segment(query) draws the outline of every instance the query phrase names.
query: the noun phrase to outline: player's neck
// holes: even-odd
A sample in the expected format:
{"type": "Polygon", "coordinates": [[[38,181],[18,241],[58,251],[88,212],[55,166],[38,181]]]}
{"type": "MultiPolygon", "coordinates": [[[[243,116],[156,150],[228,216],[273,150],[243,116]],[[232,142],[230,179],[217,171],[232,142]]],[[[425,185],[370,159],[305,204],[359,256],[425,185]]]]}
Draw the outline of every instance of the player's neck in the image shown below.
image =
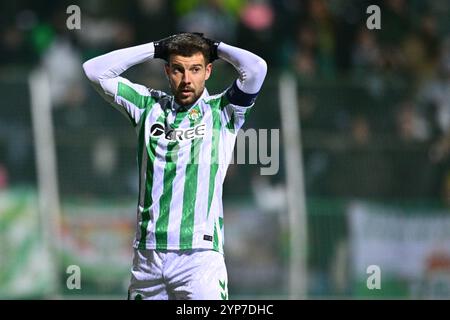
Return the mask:
{"type": "Polygon", "coordinates": [[[188,110],[192,107],[196,105],[200,100],[209,96],[208,90],[205,87],[201,95],[196,101],[191,104],[186,105],[182,105],[178,104],[174,99],[173,108],[173,109],[177,111],[182,110],[188,110]]]}

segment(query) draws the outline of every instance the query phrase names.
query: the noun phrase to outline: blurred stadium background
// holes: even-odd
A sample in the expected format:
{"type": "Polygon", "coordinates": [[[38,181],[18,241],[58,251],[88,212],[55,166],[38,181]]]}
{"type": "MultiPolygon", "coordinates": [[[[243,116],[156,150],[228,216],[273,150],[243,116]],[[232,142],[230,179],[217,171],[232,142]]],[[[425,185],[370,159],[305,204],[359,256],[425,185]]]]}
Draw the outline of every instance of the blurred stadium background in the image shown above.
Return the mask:
{"type": "MultiPolygon", "coordinates": [[[[269,62],[268,76],[246,128],[280,129],[280,172],[274,176],[260,176],[261,164],[231,165],[224,188],[226,254],[231,299],[342,298],[450,298],[450,2],[446,0],[388,0],[384,1],[326,0],[225,0],[45,1],[17,0],[0,3],[0,190],[0,299],[79,299],[126,298],[134,232],[137,183],[135,134],[123,117],[103,101],[82,76],[81,62],[114,49],[157,40],[180,30],[204,32],[208,36],[254,51],[269,62]],[[286,87],[294,87],[294,94],[285,105],[299,114],[291,123],[301,128],[301,137],[293,140],[283,122],[281,95],[286,99],[286,87]],[[373,3],[381,7],[381,30],[366,29],[367,7],[373,3]],[[81,8],[81,30],[68,30],[66,8],[73,3],[81,8]],[[369,265],[379,265],[381,272],[381,290],[369,290],[366,285],[369,265]],[[81,290],[69,290],[66,285],[70,264],[81,268],[81,290]],[[296,144],[300,147],[296,172],[289,161],[296,144]],[[288,177],[300,177],[301,181],[288,182],[288,177]],[[291,209],[297,199],[298,211],[291,209]]],[[[160,89],[168,90],[160,61],[151,61],[126,72],[129,79],[160,89]]],[[[209,92],[221,92],[236,76],[231,66],[219,61],[208,84],[209,92]]]]}

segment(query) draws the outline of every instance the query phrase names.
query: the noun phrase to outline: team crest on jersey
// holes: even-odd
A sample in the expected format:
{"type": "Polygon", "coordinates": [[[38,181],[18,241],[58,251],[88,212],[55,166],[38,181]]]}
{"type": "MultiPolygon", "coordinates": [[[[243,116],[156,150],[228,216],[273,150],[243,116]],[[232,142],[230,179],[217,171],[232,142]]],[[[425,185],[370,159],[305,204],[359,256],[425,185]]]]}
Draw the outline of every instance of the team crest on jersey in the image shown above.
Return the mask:
{"type": "Polygon", "coordinates": [[[200,112],[198,110],[193,108],[194,109],[189,110],[188,114],[188,118],[193,121],[196,121],[200,116],[200,112]]]}

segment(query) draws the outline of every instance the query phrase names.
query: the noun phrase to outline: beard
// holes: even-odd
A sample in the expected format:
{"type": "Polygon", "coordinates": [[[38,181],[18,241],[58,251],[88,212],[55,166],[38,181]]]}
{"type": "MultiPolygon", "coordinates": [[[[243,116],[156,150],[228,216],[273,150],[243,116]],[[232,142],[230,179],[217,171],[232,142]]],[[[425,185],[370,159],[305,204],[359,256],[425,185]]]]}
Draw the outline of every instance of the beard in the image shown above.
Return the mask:
{"type": "Polygon", "coordinates": [[[182,106],[186,106],[194,103],[201,95],[202,91],[198,92],[193,88],[189,86],[186,87],[178,88],[175,94],[175,100],[178,104],[182,106]]]}

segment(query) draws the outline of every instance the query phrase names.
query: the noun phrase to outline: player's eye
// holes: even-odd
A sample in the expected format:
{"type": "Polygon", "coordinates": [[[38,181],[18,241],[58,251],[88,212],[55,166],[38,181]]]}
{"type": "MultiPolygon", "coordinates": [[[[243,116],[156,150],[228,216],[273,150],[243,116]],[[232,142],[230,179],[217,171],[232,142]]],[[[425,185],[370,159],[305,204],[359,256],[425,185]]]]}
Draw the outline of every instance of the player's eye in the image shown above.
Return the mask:
{"type": "Polygon", "coordinates": [[[194,73],[198,73],[200,70],[200,68],[198,67],[196,67],[192,69],[193,74],[194,73]]]}
{"type": "Polygon", "coordinates": [[[173,70],[174,75],[175,74],[179,73],[183,71],[180,67],[174,67],[173,70]]]}

